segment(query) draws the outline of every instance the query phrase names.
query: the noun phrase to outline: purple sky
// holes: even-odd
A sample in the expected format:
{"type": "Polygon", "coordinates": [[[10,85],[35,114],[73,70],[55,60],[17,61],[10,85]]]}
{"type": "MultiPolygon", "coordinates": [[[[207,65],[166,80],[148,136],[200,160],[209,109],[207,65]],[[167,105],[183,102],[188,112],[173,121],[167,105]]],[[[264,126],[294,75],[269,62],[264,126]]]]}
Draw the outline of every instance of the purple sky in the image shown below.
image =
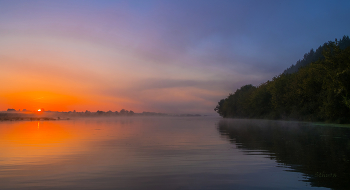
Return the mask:
{"type": "Polygon", "coordinates": [[[281,73],[299,59],[312,48],[316,48],[326,42],[349,34],[350,1],[281,1],[203,1],[100,1],[0,1],[0,76],[3,86],[0,95],[0,110],[5,110],[10,107],[21,109],[26,108],[16,103],[17,99],[9,98],[15,93],[17,98],[27,93],[36,94],[23,98],[33,102],[26,107],[44,106],[49,109],[86,111],[131,109],[137,112],[148,111],[175,113],[200,113],[215,114],[213,110],[219,100],[234,92],[239,87],[246,84],[258,85],[281,73]],[[72,101],[63,107],[55,107],[49,100],[50,93],[78,98],[82,101],[72,101]],[[46,103],[37,100],[47,99],[46,103]]]}

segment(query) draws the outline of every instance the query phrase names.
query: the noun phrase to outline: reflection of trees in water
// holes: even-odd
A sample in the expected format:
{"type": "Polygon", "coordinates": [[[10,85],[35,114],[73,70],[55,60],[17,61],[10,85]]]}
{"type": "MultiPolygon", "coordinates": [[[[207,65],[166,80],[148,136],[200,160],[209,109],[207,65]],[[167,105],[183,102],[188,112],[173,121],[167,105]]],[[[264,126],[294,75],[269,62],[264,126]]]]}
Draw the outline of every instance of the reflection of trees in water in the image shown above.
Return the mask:
{"type": "Polygon", "coordinates": [[[310,182],[312,186],[333,188],[334,189],[350,189],[350,129],[337,127],[313,126],[309,124],[293,122],[269,121],[263,120],[221,120],[218,125],[218,129],[221,135],[228,138],[231,142],[235,143],[238,148],[243,150],[247,154],[256,154],[267,155],[270,159],[274,159],[281,166],[288,168],[288,171],[300,172],[304,174],[306,182],[310,182]]]}

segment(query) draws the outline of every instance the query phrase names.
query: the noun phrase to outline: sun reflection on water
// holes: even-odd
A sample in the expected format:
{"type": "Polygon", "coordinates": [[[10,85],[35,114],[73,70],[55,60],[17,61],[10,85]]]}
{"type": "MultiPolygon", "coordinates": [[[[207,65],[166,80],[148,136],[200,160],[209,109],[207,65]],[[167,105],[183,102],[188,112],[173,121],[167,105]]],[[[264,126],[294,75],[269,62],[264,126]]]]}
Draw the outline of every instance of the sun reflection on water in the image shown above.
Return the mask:
{"type": "Polygon", "coordinates": [[[119,127],[112,128],[104,127],[107,123],[101,123],[78,120],[76,121],[44,121],[4,122],[0,122],[0,148],[1,152],[0,157],[0,165],[14,165],[49,164],[62,161],[64,157],[71,155],[76,155],[91,151],[94,146],[94,142],[99,141],[107,140],[111,138],[119,138],[129,132],[126,131],[121,132],[119,127]]]}

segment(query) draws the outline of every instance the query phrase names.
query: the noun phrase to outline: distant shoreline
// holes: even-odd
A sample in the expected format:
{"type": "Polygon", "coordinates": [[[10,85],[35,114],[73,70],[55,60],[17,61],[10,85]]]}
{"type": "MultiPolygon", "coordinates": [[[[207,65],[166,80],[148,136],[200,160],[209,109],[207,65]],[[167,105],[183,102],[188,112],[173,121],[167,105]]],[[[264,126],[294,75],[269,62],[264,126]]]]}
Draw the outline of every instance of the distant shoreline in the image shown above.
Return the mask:
{"type": "Polygon", "coordinates": [[[0,121],[44,121],[65,120],[69,120],[72,118],[83,118],[114,117],[121,117],[125,116],[129,117],[140,116],[156,116],[185,117],[198,117],[207,116],[209,115],[191,114],[170,114],[158,113],[148,112],[128,114],[119,114],[104,112],[105,113],[93,112],[86,113],[84,112],[50,112],[36,113],[30,112],[26,113],[16,112],[9,112],[3,111],[5,112],[0,112],[0,121]]]}

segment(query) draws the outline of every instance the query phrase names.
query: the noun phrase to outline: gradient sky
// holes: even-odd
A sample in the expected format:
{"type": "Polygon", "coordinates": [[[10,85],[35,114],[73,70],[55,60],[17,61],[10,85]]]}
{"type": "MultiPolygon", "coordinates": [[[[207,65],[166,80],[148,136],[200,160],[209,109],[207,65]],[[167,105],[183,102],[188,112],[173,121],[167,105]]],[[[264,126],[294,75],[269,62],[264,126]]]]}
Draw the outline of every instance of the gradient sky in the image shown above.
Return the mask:
{"type": "Polygon", "coordinates": [[[160,1],[37,1],[0,1],[0,111],[9,108],[35,110],[42,107],[46,110],[65,111],[73,110],[82,111],[89,110],[118,111],[123,108],[137,112],[148,111],[172,113],[196,113],[215,114],[213,110],[219,100],[234,92],[239,87],[246,84],[258,85],[281,73],[299,59],[312,48],[316,48],[326,42],[350,34],[350,1],[295,0],[285,1],[265,1],[204,0],[192,1],[188,0],[160,1]]]}

